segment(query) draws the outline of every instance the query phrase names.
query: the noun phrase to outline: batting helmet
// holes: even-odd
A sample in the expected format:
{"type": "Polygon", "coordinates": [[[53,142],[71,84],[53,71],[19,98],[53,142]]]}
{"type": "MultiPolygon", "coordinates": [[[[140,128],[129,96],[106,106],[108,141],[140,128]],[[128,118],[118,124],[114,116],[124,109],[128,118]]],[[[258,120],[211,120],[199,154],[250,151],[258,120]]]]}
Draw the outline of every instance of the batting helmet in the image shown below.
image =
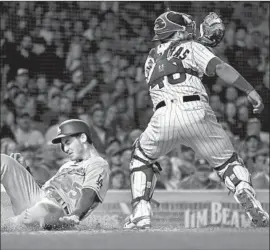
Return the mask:
{"type": "Polygon", "coordinates": [[[163,40],[167,38],[177,31],[187,32],[188,35],[192,38],[194,38],[196,34],[196,24],[193,20],[191,16],[186,14],[172,11],[168,11],[160,15],[155,21],[154,25],[154,29],[155,35],[152,41],[163,40]]]}
{"type": "Polygon", "coordinates": [[[61,138],[65,138],[64,137],[73,135],[81,133],[85,133],[87,136],[90,142],[92,141],[91,138],[91,134],[89,126],[83,121],[78,119],[73,119],[62,122],[59,126],[57,136],[57,137],[52,140],[53,145],[54,144],[61,143],[61,138]]]}

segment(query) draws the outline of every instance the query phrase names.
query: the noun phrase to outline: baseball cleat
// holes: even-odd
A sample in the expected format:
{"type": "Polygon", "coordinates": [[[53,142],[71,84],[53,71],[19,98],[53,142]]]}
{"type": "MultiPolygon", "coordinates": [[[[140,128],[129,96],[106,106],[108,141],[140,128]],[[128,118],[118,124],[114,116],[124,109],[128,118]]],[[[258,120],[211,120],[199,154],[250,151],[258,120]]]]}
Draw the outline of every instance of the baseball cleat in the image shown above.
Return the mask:
{"type": "Polygon", "coordinates": [[[135,220],[131,221],[131,216],[130,216],[126,219],[126,223],[125,223],[123,228],[126,229],[150,229],[151,227],[151,222],[149,217],[145,218],[139,218],[135,220]]]}
{"type": "Polygon", "coordinates": [[[269,226],[269,217],[268,213],[264,211],[259,201],[255,199],[256,198],[252,195],[246,190],[243,191],[243,192],[237,195],[237,197],[240,203],[245,210],[245,211],[252,222],[256,227],[265,227],[269,226]]]}

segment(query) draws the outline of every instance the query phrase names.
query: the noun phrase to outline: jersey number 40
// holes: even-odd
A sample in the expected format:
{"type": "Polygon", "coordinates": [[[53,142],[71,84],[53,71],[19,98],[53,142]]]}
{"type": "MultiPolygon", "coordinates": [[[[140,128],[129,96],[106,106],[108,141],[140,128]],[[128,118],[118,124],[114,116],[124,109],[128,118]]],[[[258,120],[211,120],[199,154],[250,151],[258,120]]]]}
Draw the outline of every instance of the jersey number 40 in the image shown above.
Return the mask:
{"type": "Polygon", "coordinates": [[[186,58],[190,51],[187,49],[183,50],[185,48],[181,47],[176,50],[172,52],[172,49],[169,49],[169,52],[165,51],[162,55],[153,66],[154,68],[148,77],[148,81],[147,81],[150,88],[154,88],[157,84],[158,85],[160,89],[164,87],[164,81],[165,81],[169,84],[173,85],[182,83],[186,80],[186,76],[185,69],[183,65],[182,60],[186,58]]]}

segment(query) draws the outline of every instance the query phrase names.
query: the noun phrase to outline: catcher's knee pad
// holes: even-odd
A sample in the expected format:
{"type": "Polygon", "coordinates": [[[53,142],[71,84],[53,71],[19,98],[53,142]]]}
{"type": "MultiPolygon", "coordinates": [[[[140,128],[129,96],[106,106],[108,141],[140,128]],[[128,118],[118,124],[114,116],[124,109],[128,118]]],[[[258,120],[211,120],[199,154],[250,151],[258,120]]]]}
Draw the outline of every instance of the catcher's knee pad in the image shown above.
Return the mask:
{"type": "Polygon", "coordinates": [[[161,170],[160,166],[153,162],[153,160],[146,156],[139,145],[138,139],[133,146],[133,150],[132,157],[130,165],[130,177],[132,197],[132,204],[134,204],[143,199],[143,200],[150,201],[152,197],[156,185],[157,179],[156,174],[161,170]]]}
{"type": "Polygon", "coordinates": [[[248,190],[252,195],[253,196],[255,196],[255,191],[252,186],[250,175],[249,171],[248,170],[245,166],[241,158],[235,153],[234,153],[232,157],[227,161],[221,170],[217,170],[220,176],[223,180],[227,188],[237,196],[239,194],[244,190],[248,190]]]}

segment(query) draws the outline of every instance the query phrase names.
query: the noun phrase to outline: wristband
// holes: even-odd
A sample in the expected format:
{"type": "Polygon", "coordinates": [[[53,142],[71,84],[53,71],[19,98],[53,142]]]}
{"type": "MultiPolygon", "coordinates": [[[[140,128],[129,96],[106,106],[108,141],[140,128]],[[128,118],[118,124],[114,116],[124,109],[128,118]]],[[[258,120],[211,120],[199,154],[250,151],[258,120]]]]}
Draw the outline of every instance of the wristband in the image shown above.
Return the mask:
{"type": "Polygon", "coordinates": [[[254,90],[253,86],[240,75],[239,75],[237,79],[234,81],[233,85],[234,85],[242,91],[246,93],[247,96],[252,90],[254,90]]]}

